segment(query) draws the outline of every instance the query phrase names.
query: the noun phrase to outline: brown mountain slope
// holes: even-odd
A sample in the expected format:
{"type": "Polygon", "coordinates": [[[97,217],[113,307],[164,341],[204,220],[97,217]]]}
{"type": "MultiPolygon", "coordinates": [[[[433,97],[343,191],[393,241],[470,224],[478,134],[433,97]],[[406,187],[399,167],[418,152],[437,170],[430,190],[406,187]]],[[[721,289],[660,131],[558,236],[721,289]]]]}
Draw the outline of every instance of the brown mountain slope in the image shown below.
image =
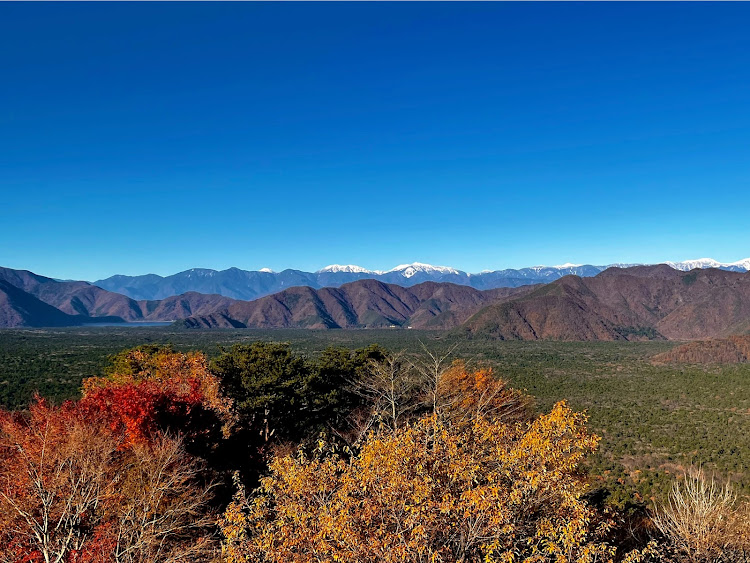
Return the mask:
{"type": "Polygon", "coordinates": [[[691,342],[677,347],[667,352],[654,356],[652,361],[657,364],[677,363],[682,364],[728,364],[747,363],[750,359],[750,335],[736,335],[721,339],[714,339],[691,342]]]}
{"type": "Polygon", "coordinates": [[[651,338],[690,339],[714,337],[737,332],[750,323],[750,275],[713,269],[681,272],[662,265],[623,269],[611,268],[592,278],[568,276],[504,303],[490,306],[473,315],[465,324],[465,332],[505,339],[609,340],[651,338]]]}
{"type": "Polygon", "coordinates": [[[407,288],[369,279],[345,284],[338,288],[325,288],[317,290],[307,287],[296,287],[250,302],[236,301],[223,310],[206,315],[193,316],[185,320],[185,325],[192,328],[205,327],[300,328],[379,328],[397,326],[419,328],[451,328],[457,326],[480,308],[503,299],[530,291],[532,287],[480,291],[467,286],[442,283],[428,282],[407,288]]]}
{"type": "MultiPolygon", "coordinates": [[[[23,270],[0,268],[0,281],[11,286],[69,316],[68,324],[79,324],[89,319],[106,319],[114,321],[172,321],[195,315],[204,315],[229,307],[235,300],[217,295],[206,295],[193,292],[156,301],[135,301],[125,296],[96,287],[86,282],[72,281],[58,281],[23,270]]],[[[8,313],[6,320],[0,319],[0,326],[61,326],[67,317],[59,317],[55,322],[52,315],[46,315],[53,324],[43,325],[26,323],[8,313]]]]}
{"type": "Polygon", "coordinates": [[[6,268],[0,268],[0,278],[67,314],[94,317],[116,316],[128,321],[136,321],[145,320],[140,307],[137,302],[125,296],[101,289],[86,282],[74,281],[58,281],[23,270],[14,270],[6,268]]]}
{"type": "Polygon", "coordinates": [[[0,278],[0,327],[42,327],[73,326],[81,324],[81,319],[64,313],[40,300],[28,293],[0,278]]]}
{"type": "Polygon", "coordinates": [[[143,319],[149,321],[173,321],[196,315],[207,315],[219,310],[225,309],[236,301],[233,299],[213,294],[204,294],[193,292],[189,292],[184,294],[155,301],[138,301],[137,304],[143,319]]]}

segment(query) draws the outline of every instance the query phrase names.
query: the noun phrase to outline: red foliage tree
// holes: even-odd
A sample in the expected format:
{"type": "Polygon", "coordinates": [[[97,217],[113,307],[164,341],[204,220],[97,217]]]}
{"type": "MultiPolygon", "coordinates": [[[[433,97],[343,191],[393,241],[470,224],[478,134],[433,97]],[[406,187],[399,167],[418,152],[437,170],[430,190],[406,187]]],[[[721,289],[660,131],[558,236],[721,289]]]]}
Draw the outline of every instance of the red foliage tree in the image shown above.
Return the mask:
{"type": "Polygon", "coordinates": [[[148,443],[128,445],[123,434],[113,431],[104,418],[72,401],[55,408],[42,400],[37,400],[25,414],[0,411],[0,563],[140,563],[158,561],[166,563],[210,561],[216,554],[212,537],[215,520],[210,509],[213,485],[204,483],[203,464],[185,452],[181,441],[158,433],[148,436],[148,443]]]}
{"type": "Polygon", "coordinates": [[[219,380],[210,373],[206,357],[200,353],[183,354],[168,348],[133,349],[114,358],[112,373],[103,377],[91,378],[85,381],[80,407],[84,412],[102,416],[113,432],[124,435],[123,447],[146,443],[160,431],[182,435],[189,449],[202,449],[213,443],[231,426],[231,402],[221,396],[219,380]]]}
{"type": "Polygon", "coordinates": [[[91,556],[103,540],[109,505],[116,495],[121,453],[119,449],[121,442],[103,425],[86,417],[73,402],[54,408],[40,399],[31,406],[28,414],[0,412],[0,547],[0,561],[18,563],[25,562],[104,561],[91,556]]]}
{"type": "Polygon", "coordinates": [[[218,379],[209,372],[206,358],[201,354],[182,354],[165,347],[131,350],[115,357],[109,375],[85,381],[83,399],[55,407],[38,398],[26,414],[0,411],[0,563],[74,563],[203,561],[213,556],[211,501],[213,491],[203,463],[188,454],[215,444],[231,423],[231,404],[221,396],[218,379]]]}

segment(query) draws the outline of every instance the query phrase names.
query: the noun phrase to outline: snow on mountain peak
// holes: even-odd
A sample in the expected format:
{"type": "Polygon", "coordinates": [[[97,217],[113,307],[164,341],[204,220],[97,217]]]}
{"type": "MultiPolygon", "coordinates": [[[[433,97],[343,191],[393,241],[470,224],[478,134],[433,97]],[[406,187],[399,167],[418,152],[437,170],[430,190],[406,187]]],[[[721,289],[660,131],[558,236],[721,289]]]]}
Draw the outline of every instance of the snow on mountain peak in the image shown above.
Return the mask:
{"type": "MultiPolygon", "coordinates": [[[[318,274],[362,274],[376,276],[380,276],[384,274],[398,274],[404,278],[409,279],[420,273],[426,275],[428,279],[441,279],[440,276],[451,275],[468,277],[479,276],[496,271],[484,270],[478,274],[467,274],[452,267],[444,266],[439,266],[418,262],[408,264],[401,264],[389,270],[370,270],[357,265],[351,265],[331,264],[317,271],[318,274]]],[[[750,257],[735,262],[723,263],[711,258],[700,258],[678,262],[668,261],[663,263],[673,268],[682,271],[689,271],[693,269],[717,268],[741,272],[750,271],[750,257]]],[[[557,271],[565,270],[569,271],[585,265],[574,263],[565,263],[552,266],[541,265],[525,268],[519,272],[530,271],[547,279],[553,279],[562,273],[557,271]]],[[[217,273],[213,270],[200,268],[194,268],[185,272],[189,278],[197,278],[212,277],[217,273]]],[[[616,263],[605,266],[592,266],[598,269],[603,270],[609,267],[615,267],[624,268],[639,265],[632,263],[616,263]]],[[[276,274],[271,268],[261,268],[260,272],[276,274]]]]}
{"type": "Polygon", "coordinates": [[[725,265],[728,266],[735,266],[739,268],[742,268],[748,271],[750,271],[750,258],[745,258],[725,265]]]}
{"type": "Polygon", "coordinates": [[[405,264],[399,265],[385,273],[390,273],[394,272],[401,273],[404,277],[409,278],[419,272],[461,275],[459,271],[453,268],[444,266],[435,266],[417,262],[410,264],[405,264]]]}
{"type": "Polygon", "coordinates": [[[711,268],[719,268],[723,266],[727,266],[730,264],[723,264],[711,258],[701,258],[699,259],[689,260],[678,262],[667,261],[666,264],[675,269],[683,271],[687,271],[698,268],[698,269],[711,268]]]}
{"type": "Polygon", "coordinates": [[[343,272],[348,273],[361,273],[374,274],[381,273],[378,271],[372,271],[362,267],[355,265],[348,265],[332,264],[321,269],[316,273],[339,273],[343,272]]]}

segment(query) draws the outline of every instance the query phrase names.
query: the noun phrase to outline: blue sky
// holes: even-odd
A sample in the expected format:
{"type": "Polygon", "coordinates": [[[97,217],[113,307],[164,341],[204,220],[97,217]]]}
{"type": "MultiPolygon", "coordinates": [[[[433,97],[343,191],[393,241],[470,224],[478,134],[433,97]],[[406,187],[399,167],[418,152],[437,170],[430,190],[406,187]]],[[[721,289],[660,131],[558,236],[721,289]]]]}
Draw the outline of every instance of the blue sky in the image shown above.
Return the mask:
{"type": "Polygon", "coordinates": [[[117,273],[172,273],[192,267],[314,270],[332,262],[384,269],[412,260],[452,266],[468,271],[564,263],[656,262],[709,256],[727,262],[750,256],[750,4],[744,3],[172,3],[3,3],[0,8],[0,264],[62,278],[95,279],[117,273]]]}

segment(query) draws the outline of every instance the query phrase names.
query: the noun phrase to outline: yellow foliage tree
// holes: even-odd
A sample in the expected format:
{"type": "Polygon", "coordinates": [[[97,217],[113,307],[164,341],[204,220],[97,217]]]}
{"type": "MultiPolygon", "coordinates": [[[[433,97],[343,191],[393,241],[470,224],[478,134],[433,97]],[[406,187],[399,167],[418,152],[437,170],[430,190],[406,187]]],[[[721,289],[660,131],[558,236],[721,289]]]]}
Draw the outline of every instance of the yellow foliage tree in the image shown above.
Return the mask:
{"type": "Polygon", "coordinates": [[[578,563],[612,561],[615,549],[601,540],[611,524],[586,504],[582,497],[585,486],[578,474],[579,463],[596,447],[599,439],[585,430],[586,415],[574,412],[564,403],[557,403],[550,413],[529,422],[511,422],[492,416],[474,416],[469,424],[454,424],[434,413],[409,426],[370,435],[357,455],[346,458],[320,444],[315,456],[285,456],[272,459],[269,475],[263,479],[258,494],[249,499],[241,488],[220,522],[224,536],[223,553],[227,563],[395,562],[534,562],[578,563]]]}

